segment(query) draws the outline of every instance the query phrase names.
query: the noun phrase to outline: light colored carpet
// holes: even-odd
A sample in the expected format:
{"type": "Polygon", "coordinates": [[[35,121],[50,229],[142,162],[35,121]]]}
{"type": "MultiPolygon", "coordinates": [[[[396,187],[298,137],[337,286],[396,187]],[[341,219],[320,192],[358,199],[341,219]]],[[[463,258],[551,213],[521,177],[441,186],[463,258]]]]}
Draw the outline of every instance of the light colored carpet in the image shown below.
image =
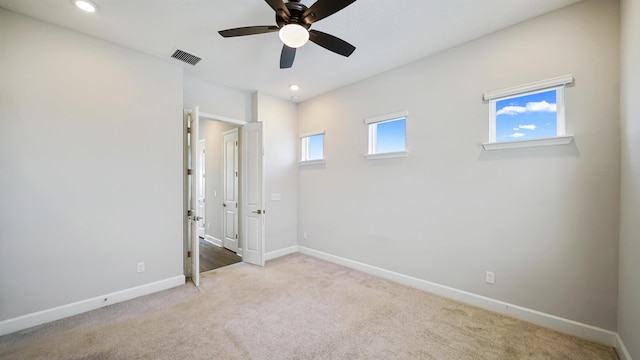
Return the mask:
{"type": "Polygon", "coordinates": [[[200,289],[187,285],[89,312],[0,338],[0,359],[70,359],[74,360],[133,359],[454,359],[617,359],[614,349],[446,299],[300,254],[294,254],[268,262],[265,269],[241,263],[204,273],[200,289]]]}

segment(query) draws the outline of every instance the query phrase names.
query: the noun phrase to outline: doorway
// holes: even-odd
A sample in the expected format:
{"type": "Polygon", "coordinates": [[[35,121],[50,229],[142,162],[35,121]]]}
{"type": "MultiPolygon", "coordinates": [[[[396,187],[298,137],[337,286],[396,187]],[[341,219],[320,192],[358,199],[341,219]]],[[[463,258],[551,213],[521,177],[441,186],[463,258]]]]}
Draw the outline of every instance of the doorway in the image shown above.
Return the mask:
{"type": "Polygon", "coordinates": [[[238,130],[238,125],[201,117],[199,121],[199,144],[206,148],[206,158],[203,154],[202,171],[205,175],[200,191],[207,195],[203,200],[204,211],[202,232],[199,236],[199,267],[200,273],[238,262],[242,261],[242,250],[239,246],[238,217],[239,212],[238,187],[238,181],[241,175],[238,165],[238,150],[239,145],[238,130]]]}
{"type": "Polygon", "coordinates": [[[229,188],[236,191],[229,192],[235,199],[236,216],[240,221],[231,222],[227,236],[232,233],[237,245],[237,255],[242,257],[242,261],[264,267],[264,230],[265,226],[263,164],[264,157],[262,123],[252,123],[200,112],[196,106],[193,110],[185,109],[184,125],[185,163],[184,177],[185,181],[185,222],[184,241],[185,275],[192,280],[195,285],[199,287],[200,261],[200,247],[199,224],[203,220],[204,234],[202,239],[220,247],[224,246],[225,233],[222,200],[233,200],[224,198],[225,193],[222,187],[224,182],[223,173],[224,144],[225,138],[230,145],[233,137],[226,139],[222,134],[227,135],[235,133],[237,138],[234,142],[235,150],[228,153],[229,179],[233,180],[229,188]],[[210,144],[205,138],[211,127],[224,128],[212,139],[217,139],[218,144],[210,144]],[[200,139],[200,127],[201,123],[206,156],[199,156],[197,144],[200,139]],[[203,216],[198,215],[198,196],[202,193],[204,200],[203,216]],[[197,163],[200,158],[204,159],[204,169],[197,163]],[[220,153],[215,158],[212,149],[219,149],[220,153]],[[218,161],[217,165],[209,166],[212,161],[218,161]],[[217,183],[213,188],[209,185],[212,181],[217,183]]]}

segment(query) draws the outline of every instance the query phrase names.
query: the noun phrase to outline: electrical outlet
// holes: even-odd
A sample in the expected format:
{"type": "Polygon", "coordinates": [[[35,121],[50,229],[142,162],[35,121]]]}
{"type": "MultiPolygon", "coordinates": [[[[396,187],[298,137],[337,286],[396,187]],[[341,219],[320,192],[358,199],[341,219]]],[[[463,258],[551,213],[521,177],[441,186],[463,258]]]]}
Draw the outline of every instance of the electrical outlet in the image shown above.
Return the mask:
{"type": "Polygon", "coordinates": [[[303,238],[306,239],[307,239],[308,235],[307,237],[307,232],[303,232],[303,238]]]}
{"type": "Polygon", "coordinates": [[[137,272],[140,273],[145,271],[145,264],[144,262],[140,262],[138,263],[137,264],[137,272]]]}
{"type": "Polygon", "coordinates": [[[494,272],[486,271],[486,274],[485,279],[486,283],[490,284],[494,284],[495,282],[495,274],[494,272]]]}

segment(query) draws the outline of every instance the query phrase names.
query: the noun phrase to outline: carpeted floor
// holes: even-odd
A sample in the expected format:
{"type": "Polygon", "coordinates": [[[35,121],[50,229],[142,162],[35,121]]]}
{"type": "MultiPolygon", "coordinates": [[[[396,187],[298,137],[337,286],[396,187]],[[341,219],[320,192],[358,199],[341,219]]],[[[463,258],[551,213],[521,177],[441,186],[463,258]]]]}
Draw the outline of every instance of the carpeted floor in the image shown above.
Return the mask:
{"type": "Polygon", "coordinates": [[[587,341],[459,303],[300,254],[294,254],[268,262],[265,268],[240,263],[202,274],[200,289],[187,285],[75,316],[21,332],[0,337],[0,359],[70,359],[74,360],[143,359],[458,359],[618,359],[613,348],[587,341]]]}

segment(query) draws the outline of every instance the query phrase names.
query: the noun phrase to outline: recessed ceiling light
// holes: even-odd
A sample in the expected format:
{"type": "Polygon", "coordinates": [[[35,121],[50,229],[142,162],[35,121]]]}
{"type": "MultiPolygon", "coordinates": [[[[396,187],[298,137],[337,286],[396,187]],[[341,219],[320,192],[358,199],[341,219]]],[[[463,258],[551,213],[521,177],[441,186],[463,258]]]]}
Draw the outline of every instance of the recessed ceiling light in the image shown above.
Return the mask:
{"type": "Polygon", "coordinates": [[[301,87],[297,84],[290,84],[289,86],[290,90],[294,91],[298,91],[300,88],[301,87]]]}
{"type": "Polygon", "coordinates": [[[97,7],[94,3],[88,0],[74,0],[75,5],[82,10],[87,12],[91,12],[92,13],[96,11],[97,7]]]}

